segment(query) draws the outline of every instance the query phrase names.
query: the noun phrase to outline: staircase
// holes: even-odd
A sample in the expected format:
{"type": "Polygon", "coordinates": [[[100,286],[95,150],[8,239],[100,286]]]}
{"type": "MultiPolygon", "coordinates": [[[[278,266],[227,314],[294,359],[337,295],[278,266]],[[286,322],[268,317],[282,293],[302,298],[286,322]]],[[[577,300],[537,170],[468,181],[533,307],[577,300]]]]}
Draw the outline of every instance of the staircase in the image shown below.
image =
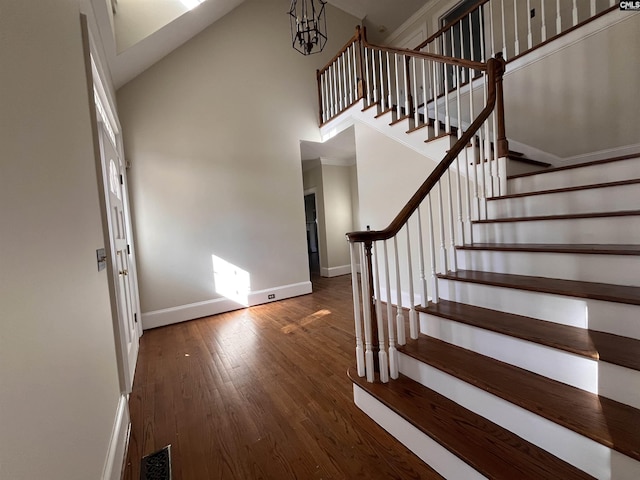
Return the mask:
{"type": "Polygon", "coordinates": [[[640,479],[640,243],[640,157],[628,156],[595,163],[514,176],[507,179],[508,194],[488,199],[488,218],[473,222],[474,244],[456,247],[459,271],[438,274],[439,302],[418,306],[420,337],[398,348],[399,379],[386,384],[370,383],[351,373],[356,404],[446,478],[567,478],[640,479]]]}
{"type": "MultiPolygon", "coordinates": [[[[360,29],[326,67],[318,71],[319,115],[322,136],[329,136],[351,124],[365,123],[435,162],[415,173],[432,172],[386,228],[349,233],[354,301],[356,368],[349,371],[356,405],[444,477],[451,479],[640,479],[640,154],[557,168],[535,159],[536,147],[517,144],[527,155],[509,150],[502,89],[504,71],[526,53],[505,38],[504,2],[484,0],[453,24],[443,28],[415,50],[372,45],[360,29]],[[502,19],[502,43],[496,42],[493,26],[469,58],[454,58],[459,32],[474,32],[473,19],[502,19]]],[[[590,1],[590,21],[619,15],[613,1],[605,7],[590,1]]],[[[557,1],[556,34],[560,35],[566,14],[557,1]]],[[[578,2],[573,3],[571,35],[579,31],[578,2]]],[[[552,49],[550,39],[542,33],[542,43],[552,49]]],[[[514,12],[523,4],[510,1],[514,12]]],[[[535,48],[529,34],[528,51],[535,48]]]]}

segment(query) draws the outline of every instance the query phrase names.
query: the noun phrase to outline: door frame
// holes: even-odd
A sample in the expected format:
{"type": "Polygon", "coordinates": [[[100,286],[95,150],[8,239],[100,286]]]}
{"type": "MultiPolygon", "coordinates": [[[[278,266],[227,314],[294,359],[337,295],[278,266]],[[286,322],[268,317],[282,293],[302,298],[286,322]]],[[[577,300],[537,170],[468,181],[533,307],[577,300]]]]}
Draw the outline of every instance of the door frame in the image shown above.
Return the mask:
{"type": "Polygon", "coordinates": [[[86,17],[82,16],[85,64],[91,121],[94,138],[94,152],[102,222],[107,274],[118,369],[121,393],[126,395],[132,391],[133,377],[131,372],[135,370],[135,366],[130,366],[126,338],[126,318],[121,314],[118,304],[118,290],[119,272],[117,265],[114,230],[109,213],[108,170],[105,166],[100,143],[100,129],[104,128],[115,143],[116,154],[124,160],[123,181],[123,205],[127,234],[127,242],[130,247],[130,270],[132,306],[137,319],[136,332],[138,339],[142,334],[137,268],[128,193],[127,171],[128,165],[124,156],[120,124],[114,107],[115,103],[104,79],[107,78],[90,31],[87,26],[86,17]]]}

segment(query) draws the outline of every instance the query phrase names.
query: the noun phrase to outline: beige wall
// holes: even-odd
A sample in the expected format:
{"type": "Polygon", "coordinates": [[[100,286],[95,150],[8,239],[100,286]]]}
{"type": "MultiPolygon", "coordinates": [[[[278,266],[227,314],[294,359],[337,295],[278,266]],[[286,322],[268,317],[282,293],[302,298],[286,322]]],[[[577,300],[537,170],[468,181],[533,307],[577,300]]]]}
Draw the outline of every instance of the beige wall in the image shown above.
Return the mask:
{"type": "Polygon", "coordinates": [[[4,180],[0,193],[0,417],[0,478],[10,480],[30,480],[38,478],[74,480],[99,479],[102,473],[120,394],[106,272],[97,272],[96,248],[104,247],[81,37],[78,2],[74,0],[50,2],[26,2],[22,0],[4,0],[0,11],[0,176],[4,180]]]}
{"type": "Polygon", "coordinates": [[[189,10],[180,0],[117,0],[117,12],[114,16],[114,27],[117,44],[117,51],[122,52],[183,14],[189,10]]]}
{"type": "Polygon", "coordinates": [[[322,165],[323,177],[324,206],[326,227],[327,247],[327,268],[343,267],[350,264],[350,256],[349,249],[345,234],[353,230],[353,218],[350,173],[350,166],[322,165]]]}
{"type": "Polygon", "coordinates": [[[142,310],[147,312],[219,298],[213,288],[211,256],[216,255],[250,273],[252,291],[261,290],[308,281],[302,177],[299,140],[319,141],[315,72],[352,36],[357,20],[333,8],[328,8],[329,41],[323,54],[305,57],[291,49],[288,19],[285,14],[290,4],[284,0],[249,0],[118,91],[118,103],[127,158],[133,165],[130,174],[138,255],[142,310]]]}

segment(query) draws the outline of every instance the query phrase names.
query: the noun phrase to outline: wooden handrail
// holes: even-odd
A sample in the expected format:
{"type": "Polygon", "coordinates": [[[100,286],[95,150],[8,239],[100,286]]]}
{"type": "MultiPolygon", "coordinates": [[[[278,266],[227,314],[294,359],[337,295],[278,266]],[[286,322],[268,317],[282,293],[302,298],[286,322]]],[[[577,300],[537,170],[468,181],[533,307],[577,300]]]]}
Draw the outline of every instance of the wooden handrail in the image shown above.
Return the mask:
{"type": "Polygon", "coordinates": [[[436,32],[429,37],[416,47],[414,50],[419,50],[423,48],[434,40],[440,36],[445,32],[449,30],[462,19],[482,5],[489,2],[491,0],[479,0],[477,3],[471,6],[463,13],[436,32]]]}
{"type": "Polygon", "coordinates": [[[502,95],[498,90],[502,87],[502,78],[505,67],[505,62],[499,54],[494,58],[489,59],[486,66],[488,77],[488,96],[486,105],[469,127],[457,141],[429,176],[386,229],[375,231],[361,231],[347,233],[348,242],[370,242],[390,239],[396,235],[430,192],[460,153],[466,148],[469,142],[492,112],[496,103],[496,99],[502,95]]]}
{"type": "Polygon", "coordinates": [[[385,52],[401,54],[407,56],[421,58],[436,61],[442,63],[483,71],[486,71],[488,64],[474,61],[425,52],[419,52],[415,50],[409,49],[390,47],[382,46],[369,43],[365,38],[363,41],[364,46],[377,49],[385,52]]]}
{"type": "Polygon", "coordinates": [[[361,37],[361,28],[358,24],[356,27],[356,32],[334,56],[327,63],[324,67],[318,70],[318,75],[322,74],[343,54],[344,54],[351,45],[359,41],[361,37]]]}

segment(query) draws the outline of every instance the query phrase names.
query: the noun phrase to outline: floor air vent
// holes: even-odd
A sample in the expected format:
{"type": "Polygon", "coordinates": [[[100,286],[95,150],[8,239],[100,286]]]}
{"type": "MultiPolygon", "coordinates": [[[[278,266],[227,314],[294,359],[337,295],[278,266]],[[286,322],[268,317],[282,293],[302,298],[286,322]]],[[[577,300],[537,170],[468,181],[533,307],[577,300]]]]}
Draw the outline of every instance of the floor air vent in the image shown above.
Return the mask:
{"type": "Polygon", "coordinates": [[[142,458],[141,463],[141,473],[140,480],[171,480],[171,465],[170,444],[160,450],[142,458]]]}

